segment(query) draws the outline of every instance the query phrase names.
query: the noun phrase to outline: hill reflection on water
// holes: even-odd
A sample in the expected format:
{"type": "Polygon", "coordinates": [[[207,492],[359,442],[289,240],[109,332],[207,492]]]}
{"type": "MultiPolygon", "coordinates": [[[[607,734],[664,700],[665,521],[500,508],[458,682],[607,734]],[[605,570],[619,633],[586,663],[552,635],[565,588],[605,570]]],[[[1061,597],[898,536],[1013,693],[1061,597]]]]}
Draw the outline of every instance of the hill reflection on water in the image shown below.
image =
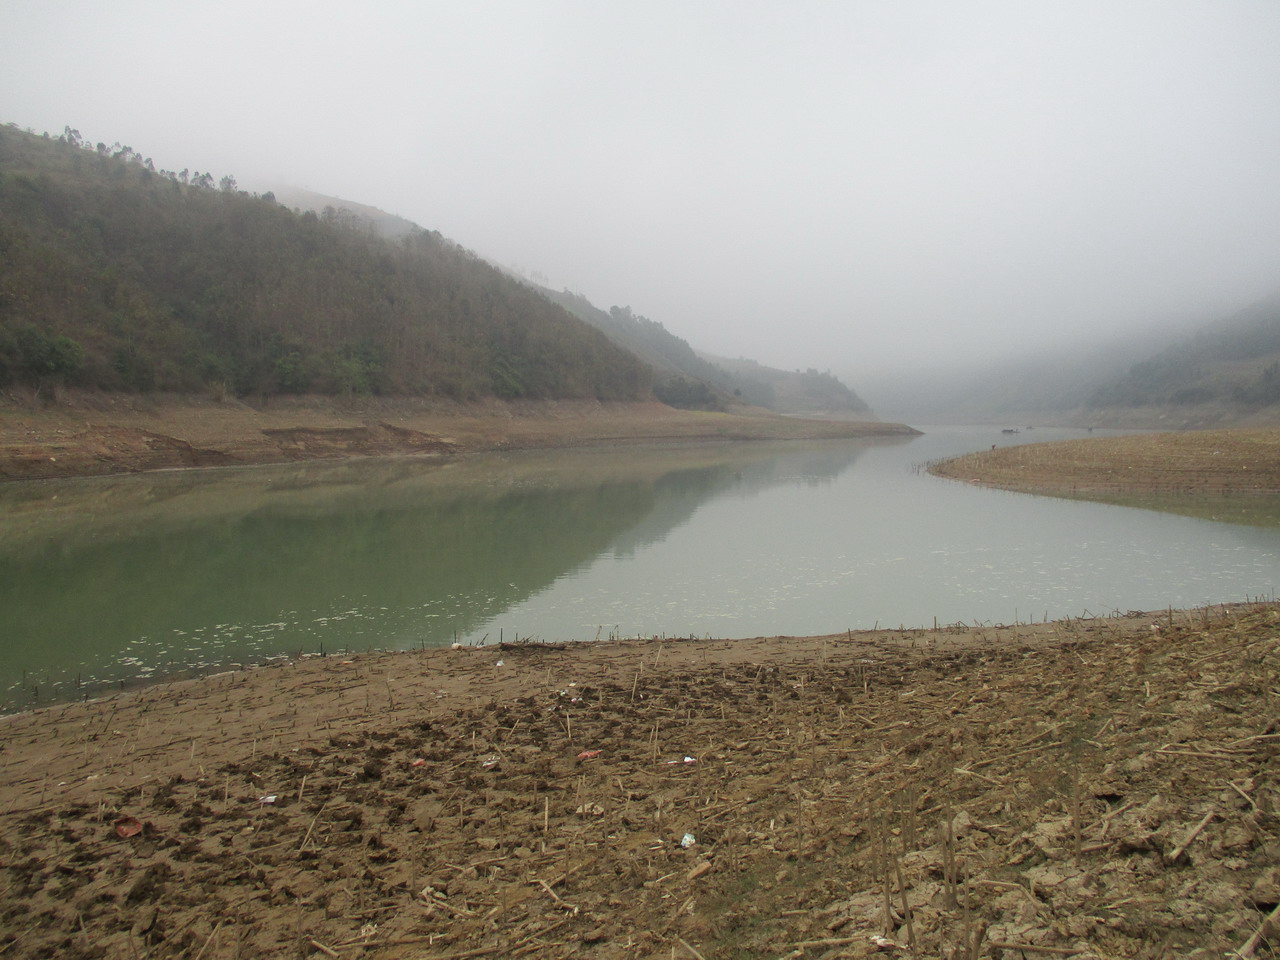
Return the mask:
{"type": "Polygon", "coordinates": [[[605,553],[626,555],[682,526],[707,500],[726,495],[748,495],[779,483],[830,481],[851,466],[867,444],[830,442],[816,445],[659,446],[508,455],[443,462],[427,460],[362,461],[7,485],[0,487],[0,704],[8,708],[91,693],[114,684],[299,654],[444,645],[605,553]]]}

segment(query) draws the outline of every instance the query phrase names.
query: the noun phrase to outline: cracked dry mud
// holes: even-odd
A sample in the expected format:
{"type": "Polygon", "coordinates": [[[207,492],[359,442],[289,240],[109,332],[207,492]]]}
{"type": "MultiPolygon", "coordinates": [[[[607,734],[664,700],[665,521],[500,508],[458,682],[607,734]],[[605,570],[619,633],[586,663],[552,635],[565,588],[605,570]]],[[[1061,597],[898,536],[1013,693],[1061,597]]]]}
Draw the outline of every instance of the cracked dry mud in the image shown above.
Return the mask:
{"type": "Polygon", "coordinates": [[[9,957],[572,957],[1168,957],[1277,956],[1280,934],[1267,920],[1280,900],[1280,606],[1256,605],[1033,625],[845,634],[832,637],[535,645],[320,659],[159,686],[101,701],[47,708],[0,721],[0,954],[9,957]]]}

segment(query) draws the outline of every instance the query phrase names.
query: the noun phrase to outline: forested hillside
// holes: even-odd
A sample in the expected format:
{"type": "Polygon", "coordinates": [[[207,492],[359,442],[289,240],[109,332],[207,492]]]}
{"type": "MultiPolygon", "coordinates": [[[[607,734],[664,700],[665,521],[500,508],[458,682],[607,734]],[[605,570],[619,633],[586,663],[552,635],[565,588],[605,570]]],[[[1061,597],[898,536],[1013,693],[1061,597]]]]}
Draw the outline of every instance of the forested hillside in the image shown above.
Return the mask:
{"type": "Polygon", "coordinates": [[[332,207],[330,214],[353,220],[363,228],[369,229],[388,239],[396,239],[421,231],[422,227],[405,218],[368,205],[320,194],[290,185],[276,185],[271,188],[271,192],[278,202],[292,209],[313,212],[320,216],[332,207]]]}
{"type": "Polygon", "coordinates": [[[1128,368],[1126,372],[1102,385],[1088,399],[1087,406],[1091,409],[1121,407],[1186,407],[1204,404],[1228,405],[1256,409],[1280,403],[1280,293],[1205,328],[1200,332],[1128,368]]]}
{"type": "Polygon", "coordinates": [[[648,363],[655,370],[654,393],[657,398],[673,406],[696,409],[721,409],[733,397],[734,389],[725,373],[699,357],[686,341],[668,332],[661,323],[633,313],[630,307],[613,306],[607,312],[592,304],[583,295],[564,291],[558,292],[544,288],[546,295],[648,363]]]}
{"type": "Polygon", "coordinates": [[[107,390],[232,391],[239,394],[302,393],[401,393],[458,397],[639,399],[650,395],[652,373],[644,363],[546,298],[434,232],[416,231],[391,241],[337,211],[296,213],[273,200],[240,192],[231,176],[159,170],[131,147],[91,145],[70,129],[57,139],[0,126],[0,385],[25,383],[40,389],[66,383],[107,390]]]}
{"type": "MultiPolygon", "coordinates": [[[[784,413],[804,413],[873,419],[872,411],[856,394],[828,372],[777,370],[749,360],[728,361],[698,353],[686,340],[667,330],[663,323],[638,314],[628,306],[598,307],[580,293],[549,288],[541,276],[528,274],[519,268],[494,264],[499,270],[565,308],[572,315],[603,332],[612,341],[653,368],[652,390],[655,398],[671,406],[688,409],[723,410],[734,404],[749,404],[784,413]]],[[[275,189],[278,199],[290,206],[341,219],[393,240],[420,228],[407,219],[361,203],[288,185],[275,189]]]]}

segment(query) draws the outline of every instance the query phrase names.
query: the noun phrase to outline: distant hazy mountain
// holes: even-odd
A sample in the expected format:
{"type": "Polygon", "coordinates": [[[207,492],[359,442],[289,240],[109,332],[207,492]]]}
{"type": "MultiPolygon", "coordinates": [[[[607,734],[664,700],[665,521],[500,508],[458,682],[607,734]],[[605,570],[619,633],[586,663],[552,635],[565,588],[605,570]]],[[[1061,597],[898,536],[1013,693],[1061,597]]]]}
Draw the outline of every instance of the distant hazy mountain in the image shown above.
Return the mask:
{"type": "Polygon", "coordinates": [[[699,354],[707,361],[730,376],[737,392],[748,401],[783,413],[799,415],[856,417],[860,419],[874,419],[873,411],[857,394],[828,372],[820,372],[813,368],[802,371],[787,371],[765,366],[749,359],[732,359],[699,354]]]}
{"type": "Polygon", "coordinates": [[[613,306],[605,312],[578,293],[546,291],[547,295],[649,363],[655,369],[654,395],[673,405],[715,409],[733,403],[748,404],[787,414],[875,419],[871,409],[853,392],[832,375],[812,369],[792,372],[775,369],[747,359],[732,360],[695,351],[686,341],[667,330],[663,324],[633,312],[630,307],[613,306]]]}
{"type": "Polygon", "coordinates": [[[1218,419],[1248,417],[1280,403],[1280,292],[1231,316],[1207,325],[1192,335],[1130,366],[1125,372],[1104,382],[1087,398],[1085,406],[1091,411],[1139,408],[1167,408],[1169,412],[1189,414],[1193,408],[1218,407],[1218,419]]]}
{"type": "Polygon", "coordinates": [[[871,384],[876,405],[889,417],[915,423],[977,422],[1078,424],[1176,428],[1280,420],[1280,294],[1212,323],[1172,322],[1081,345],[1019,358],[1005,358],[982,367],[966,366],[871,384]]]}
{"type": "Polygon", "coordinates": [[[869,381],[867,390],[878,411],[889,419],[918,423],[1070,423],[1095,390],[1151,351],[1150,336],[1134,335],[1028,355],[996,358],[985,364],[969,362],[944,369],[911,372],[869,381]]]}

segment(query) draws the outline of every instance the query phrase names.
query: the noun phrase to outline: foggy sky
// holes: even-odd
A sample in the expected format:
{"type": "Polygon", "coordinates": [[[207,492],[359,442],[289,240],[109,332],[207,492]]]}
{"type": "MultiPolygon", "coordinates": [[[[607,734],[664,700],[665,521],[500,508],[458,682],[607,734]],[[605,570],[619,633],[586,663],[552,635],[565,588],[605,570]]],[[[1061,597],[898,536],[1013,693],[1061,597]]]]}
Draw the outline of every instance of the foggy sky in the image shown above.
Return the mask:
{"type": "Polygon", "coordinates": [[[233,173],[246,190],[284,181],[396,212],[496,261],[534,272],[603,306],[626,303],[706,351],[788,367],[830,369],[873,402],[875,381],[1106,334],[1129,324],[1231,311],[1280,288],[1280,4],[1272,0],[845,2],[382,2],[161,3],[6,0],[0,7],[0,121],[57,134],[69,124],[90,140],[129,144],[164,168],[233,173]]]}

